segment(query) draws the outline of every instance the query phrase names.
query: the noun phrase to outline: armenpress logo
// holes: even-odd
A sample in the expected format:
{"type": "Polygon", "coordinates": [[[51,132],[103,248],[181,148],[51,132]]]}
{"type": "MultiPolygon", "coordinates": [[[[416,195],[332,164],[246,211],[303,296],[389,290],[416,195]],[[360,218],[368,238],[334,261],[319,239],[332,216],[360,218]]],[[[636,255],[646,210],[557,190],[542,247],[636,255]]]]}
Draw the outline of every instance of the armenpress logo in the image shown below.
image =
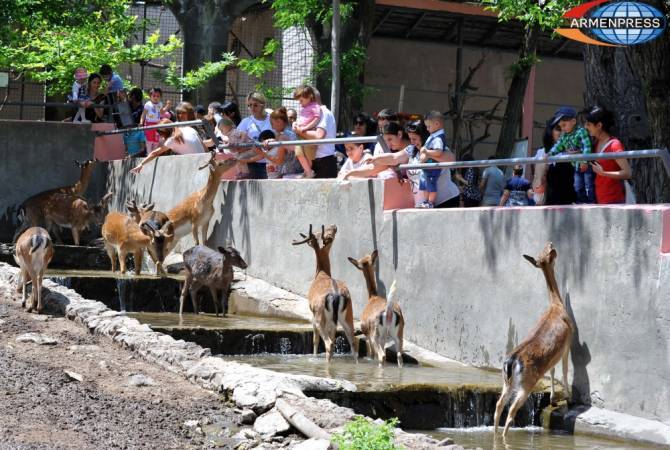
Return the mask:
{"type": "Polygon", "coordinates": [[[557,29],[556,32],[568,38],[592,45],[611,46],[636,45],[643,44],[657,38],[664,32],[666,25],[666,19],[663,13],[657,9],[645,3],[630,1],[623,1],[611,2],[607,0],[595,0],[581,5],[570,10],[564,14],[565,26],[557,29]]]}

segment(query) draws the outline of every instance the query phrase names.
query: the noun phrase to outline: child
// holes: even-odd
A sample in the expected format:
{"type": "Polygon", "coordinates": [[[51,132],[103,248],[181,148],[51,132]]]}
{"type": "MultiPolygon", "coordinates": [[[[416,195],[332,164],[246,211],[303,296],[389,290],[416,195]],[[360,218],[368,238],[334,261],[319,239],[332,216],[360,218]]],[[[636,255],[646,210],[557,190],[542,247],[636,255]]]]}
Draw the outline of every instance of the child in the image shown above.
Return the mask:
{"type": "Polygon", "coordinates": [[[88,92],[88,74],[86,69],[82,67],[76,69],[74,75],[75,81],[72,87],[72,92],[70,98],[71,101],[80,105],[73,119],[73,122],[89,123],[91,122],[85,118],[85,108],[82,103],[89,99],[88,92]]]}
{"type": "Polygon", "coordinates": [[[144,132],[140,131],[128,131],[123,134],[123,140],[126,147],[125,157],[129,158],[140,157],[146,157],[146,140],[144,132]]]}
{"type": "MultiPolygon", "coordinates": [[[[321,118],[321,110],[320,106],[316,101],[316,95],[314,89],[310,86],[303,85],[296,88],[294,95],[294,99],[299,101],[301,107],[298,118],[293,124],[293,129],[299,133],[315,129],[321,118]]],[[[317,147],[316,145],[303,145],[295,147],[296,156],[304,170],[304,178],[312,178],[316,175],[312,169],[312,161],[315,159],[317,147]]]]}
{"type": "Polygon", "coordinates": [[[337,178],[341,180],[346,180],[351,176],[356,176],[356,170],[368,162],[372,157],[369,153],[365,152],[365,144],[361,143],[360,144],[354,143],[347,143],[344,144],[347,156],[347,159],[340,170],[337,178]]]}
{"type": "MultiPolygon", "coordinates": [[[[431,158],[438,156],[447,149],[445,132],[444,131],[444,116],[438,111],[430,111],[423,120],[430,135],[426,141],[425,146],[420,149],[420,163],[431,163],[436,161],[431,158]]],[[[433,208],[437,194],[437,182],[442,170],[440,169],[422,169],[420,179],[419,188],[423,195],[424,201],[415,206],[418,208],[433,208]]]]}
{"type": "Polygon", "coordinates": [[[513,169],[513,177],[508,181],[502,194],[499,206],[529,206],[529,199],[533,198],[533,192],[531,183],[523,177],[523,166],[519,165],[515,165],[513,169]]]}
{"type": "MultiPolygon", "coordinates": [[[[549,152],[549,156],[564,152],[569,153],[581,153],[585,154],[592,153],[592,144],[586,129],[577,125],[576,114],[576,109],[565,106],[558,109],[551,124],[552,126],[559,125],[563,134],[554,145],[549,152]]],[[[595,203],[595,195],[594,182],[595,176],[591,167],[585,162],[575,162],[574,186],[577,196],[577,203],[595,203]]]]}
{"type": "MultiPolygon", "coordinates": [[[[232,145],[252,142],[245,133],[235,128],[234,122],[227,117],[223,116],[216,127],[216,133],[224,145],[232,145]]],[[[247,147],[230,147],[223,152],[231,154],[238,160],[253,158],[257,153],[253,148],[247,147]]],[[[249,170],[246,163],[238,162],[237,165],[238,172],[235,179],[245,179],[249,177],[249,170]]]]}
{"type": "MultiPolygon", "coordinates": [[[[158,124],[161,119],[167,112],[172,104],[168,99],[164,107],[161,101],[162,91],[159,87],[155,87],[150,90],[150,100],[145,103],[144,110],[140,119],[140,126],[149,126],[158,124]]],[[[146,130],[145,129],[146,145],[147,154],[159,147],[160,138],[156,129],[146,130]]]]}

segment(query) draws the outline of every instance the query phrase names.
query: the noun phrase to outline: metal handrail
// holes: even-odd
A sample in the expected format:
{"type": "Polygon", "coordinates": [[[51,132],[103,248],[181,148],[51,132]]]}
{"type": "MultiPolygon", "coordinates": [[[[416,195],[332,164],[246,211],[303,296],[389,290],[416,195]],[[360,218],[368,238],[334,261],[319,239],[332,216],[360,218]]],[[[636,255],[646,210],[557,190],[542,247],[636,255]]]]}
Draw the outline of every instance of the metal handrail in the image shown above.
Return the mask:
{"type": "Polygon", "coordinates": [[[506,166],[562,162],[592,161],[597,160],[624,159],[661,158],[667,174],[670,176],[670,154],[667,149],[649,149],[647,150],[637,150],[609,153],[570,154],[555,156],[551,156],[545,159],[531,157],[500,159],[493,159],[469,161],[462,161],[431,163],[403,164],[397,166],[401,169],[452,169],[472,167],[506,166]]]}
{"type": "MultiPolygon", "coordinates": [[[[59,102],[20,102],[9,101],[5,102],[1,102],[3,106],[13,106],[36,107],[55,107],[72,108],[77,109],[81,107],[79,104],[72,102],[63,103],[59,102]]],[[[92,104],[86,108],[94,108],[99,109],[103,108],[107,109],[112,108],[116,105],[110,104],[92,104]]]]}

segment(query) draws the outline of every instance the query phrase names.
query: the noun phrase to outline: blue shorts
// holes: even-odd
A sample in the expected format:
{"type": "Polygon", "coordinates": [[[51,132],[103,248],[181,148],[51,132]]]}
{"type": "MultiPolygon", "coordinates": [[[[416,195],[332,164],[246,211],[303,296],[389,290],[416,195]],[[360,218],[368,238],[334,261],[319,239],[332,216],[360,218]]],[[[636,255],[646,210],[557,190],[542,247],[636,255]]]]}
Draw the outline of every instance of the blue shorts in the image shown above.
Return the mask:
{"type": "Polygon", "coordinates": [[[424,169],[421,171],[419,189],[422,191],[433,192],[437,192],[437,182],[441,173],[441,169],[424,169]]]}

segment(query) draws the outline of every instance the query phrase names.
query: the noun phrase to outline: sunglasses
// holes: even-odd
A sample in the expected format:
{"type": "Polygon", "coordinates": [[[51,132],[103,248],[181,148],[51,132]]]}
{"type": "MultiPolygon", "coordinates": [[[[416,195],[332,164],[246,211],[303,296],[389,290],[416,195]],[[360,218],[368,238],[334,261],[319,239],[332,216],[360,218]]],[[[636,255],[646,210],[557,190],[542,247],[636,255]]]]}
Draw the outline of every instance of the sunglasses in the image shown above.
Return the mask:
{"type": "Polygon", "coordinates": [[[247,107],[251,108],[259,106],[262,106],[259,104],[247,104],[247,107]]]}
{"type": "Polygon", "coordinates": [[[363,125],[366,123],[363,121],[355,121],[355,125],[363,125]]]}

